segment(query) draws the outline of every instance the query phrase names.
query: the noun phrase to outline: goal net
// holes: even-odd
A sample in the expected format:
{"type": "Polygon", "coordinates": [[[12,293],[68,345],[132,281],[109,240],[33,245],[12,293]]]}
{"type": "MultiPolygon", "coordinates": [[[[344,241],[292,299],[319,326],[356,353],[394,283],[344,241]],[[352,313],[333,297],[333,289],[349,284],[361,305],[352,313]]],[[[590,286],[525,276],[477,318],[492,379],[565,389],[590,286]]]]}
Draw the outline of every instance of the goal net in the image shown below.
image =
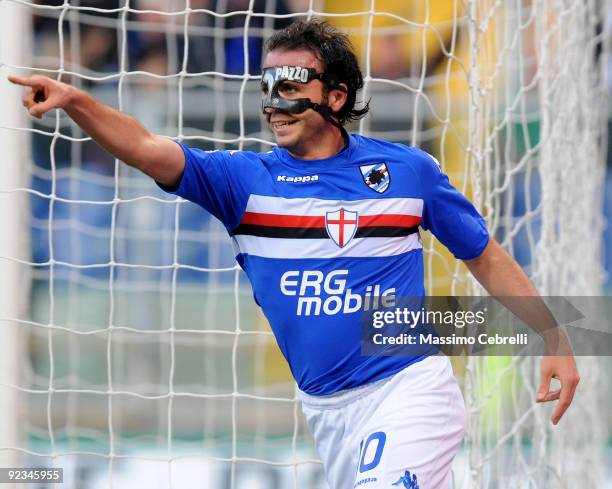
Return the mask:
{"type": "MultiPolygon", "coordinates": [[[[274,139],[260,119],[258,78],[263,39],[298,18],[319,16],[348,31],[359,55],[366,80],[360,100],[372,99],[372,113],[349,130],[423,148],[436,157],[454,185],[467,195],[485,216],[491,232],[528,273],[543,295],[600,295],[602,283],[602,185],[607,147],[607,10],[604,0],[324,0],[0,0],[0,221],[0,408],[0,466],[63,467],[66,488],[326,488],[323,472],[301,415],[294,384],[265,320],[253,302],[247,279],[234,261],[232,246],[221,224],[197,206],[162,193],[151,180],[105,154],[60,110],[37,120],[29,118],[19,103],[20,91],[6,82],[6,75],[39,73],[70,83],[137,118],[153,131],[204,149],[270,150],[274,139]]],[[[582,380],[574,403],[559,426],[550,425],[551,407],[533,404],[539,377],[537,358],[517,357],[452,359],[468,406],[468,434],[453,467],[453,488],[568,487],[568,480],[586,487],[601,487],[610,420],[604,358],[578,357],[582,380]]],[[[427,292],[438,295],[478,295],[483,293],[464,267],[428,235],[424,235],[427,292]]]]}

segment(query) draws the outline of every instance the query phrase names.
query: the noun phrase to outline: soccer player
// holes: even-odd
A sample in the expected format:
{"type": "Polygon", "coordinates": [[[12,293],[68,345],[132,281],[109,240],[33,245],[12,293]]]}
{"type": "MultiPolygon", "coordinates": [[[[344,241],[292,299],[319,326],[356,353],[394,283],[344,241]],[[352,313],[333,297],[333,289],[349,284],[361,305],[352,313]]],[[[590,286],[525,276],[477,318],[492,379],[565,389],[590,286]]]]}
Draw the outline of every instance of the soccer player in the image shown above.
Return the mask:
{"type": "MultiPolygon", "coordinates": [[[[465,406],[448,358],[424,352],[420,355],[362,356],[360,348],[360,316],[374,301],[424,295],[423,259],[419,228],[430,230],[455,255],[493,296],[537,296],[537,292],[519,266],[488,233],[482,216],[449,182],[434,158],[419,149],[347,133],[342,126],[367,114],[368,106],[356,109],[356,96],[364,81],[347,36],[321,20],[297,21],[267,40],[261,85],[263,114],[278,143],[271,152],[201,151],[153,134],[131,117],[102,104],[76,88],[41,76],[25,78],[11,76],[9,81],[31,88],[22,99],[29,113],[38,118],[51,109],[61,108],[104,149],[153,178],[166,191],[196,202],[223,222],[235,245],[238,263],[248,274],[256,300],[266,315],[298,385],[306,420],[324,464],[330,489],[389,488],[431,489],[448,487],[451,464],[464,434],[465,406]]],[[[551,419],[556,425],[571,402],[579,378],[573,355],[544,355],[537,401],[559,400],[551,419]],[[561,389],[550,391],[551,377],[560,379],[561,389]]]]}

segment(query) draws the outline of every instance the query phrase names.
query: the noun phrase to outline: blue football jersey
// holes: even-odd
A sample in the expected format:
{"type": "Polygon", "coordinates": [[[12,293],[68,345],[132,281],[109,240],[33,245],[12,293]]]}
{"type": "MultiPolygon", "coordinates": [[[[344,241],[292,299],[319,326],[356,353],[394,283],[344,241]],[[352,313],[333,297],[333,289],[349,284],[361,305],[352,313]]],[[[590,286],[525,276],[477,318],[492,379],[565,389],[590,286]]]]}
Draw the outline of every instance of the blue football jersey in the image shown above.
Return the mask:
{"type": "Polygon", "coordinates": [[[434,158],[419,149],[352,134],[342,151],[330,158],[319,160],[299,160],[280,147],[266,153],[239,151],[203,151],[182,145],[186,160],[184,173],[178,188],[165,190],[197,203],[222,221],[233,240],[238,262],[250,279],[255,300],[263,310],[300,389],[311,395],[325,395],[385,378],[422,359],[427,354],[412,356],[362,356],[360,345],[360,318],[367,300],[424,295],[423,255],[419,227],[430,231],[459,259],[472,259],[481,254],[489,240],[485,222],[470,202],[451,185],[434,158]]]}

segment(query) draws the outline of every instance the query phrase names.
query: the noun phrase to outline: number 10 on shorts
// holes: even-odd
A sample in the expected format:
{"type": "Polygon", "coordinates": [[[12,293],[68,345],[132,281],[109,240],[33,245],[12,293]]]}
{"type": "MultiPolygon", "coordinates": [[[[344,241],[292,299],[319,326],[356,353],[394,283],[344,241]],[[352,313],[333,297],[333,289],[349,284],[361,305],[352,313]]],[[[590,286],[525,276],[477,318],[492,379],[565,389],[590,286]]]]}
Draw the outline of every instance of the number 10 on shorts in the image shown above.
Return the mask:
{"type": "Polygon", "coordinates": [[[361,440],[359,451],[359,473],[363,473],[371,470],[377,467],[380,462],[386,440],[386,434],[381,431],[370,434],[365,440],[361,440]]]}

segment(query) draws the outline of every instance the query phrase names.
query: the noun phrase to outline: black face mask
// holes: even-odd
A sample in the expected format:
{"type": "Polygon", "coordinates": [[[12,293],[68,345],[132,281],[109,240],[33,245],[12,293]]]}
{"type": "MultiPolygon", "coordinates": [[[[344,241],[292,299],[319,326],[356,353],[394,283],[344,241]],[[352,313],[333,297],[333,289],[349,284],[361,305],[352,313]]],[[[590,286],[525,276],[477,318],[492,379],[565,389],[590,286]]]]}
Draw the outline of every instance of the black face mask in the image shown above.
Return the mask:
{"type": "Polygon", "coordinates": [[[276,66],[263,69],[262,75],[262,92],[265,96],[262,100],[262,112],[265,113],[267,108],[291,114],[299,114],[311,108],[319,113],[324,119],[340,128],[339,122],[331,117],[337,115],[329,107],[313,102],[309,98],[291,99],[285,99],[279,92],[279,87],[283,82],[288,81],[296,83],[306,84],[313,80],[320,80],[330,89],[336,89],[345,92],[347,91],[345,87],[340,85],[336,79],[325,73],[317,73],[315,69],[296,66],[276,66]]]}

